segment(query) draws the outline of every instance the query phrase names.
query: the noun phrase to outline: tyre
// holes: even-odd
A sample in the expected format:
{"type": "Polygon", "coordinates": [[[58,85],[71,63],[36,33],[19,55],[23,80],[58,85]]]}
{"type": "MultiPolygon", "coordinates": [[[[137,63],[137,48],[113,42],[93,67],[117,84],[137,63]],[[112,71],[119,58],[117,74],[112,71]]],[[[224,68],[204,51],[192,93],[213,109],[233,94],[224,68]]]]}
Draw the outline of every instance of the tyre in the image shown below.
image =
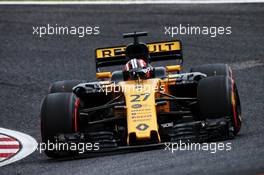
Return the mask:
{"type": "Polygon", "coordinates": [[[230,77],[232,77],[232,73],[231,69],[227,64],[223,64],[219,63],[220,64],[209,64],[198,66],[191,68],[190,72],[200,72],[207,75],[208,77],[211,76],[215,76],[222,75],[230,77]]]}
{"type": "Polygon", "coordinates": [[[197,90],[197,94],[200,119],[204,120],[207,119],[215,119],[229,116],[231,119],[232,131],[235,136],[239,131],[241,126],[241,108],[240,104],[239,95],[235,84],[233,79],[227,76],[212,76],[200,80],[198,84],[197,90]]]}
{"type": "MultiPolygon", "coordinates": [[[[55,139],[54,138],[57,134],[68,133],[73,133],[77,131],[77,119],[75,106],[75,104],[77,108],[78,101],[74,94],[72,93],[55,93],[51,94],[48,94],[44,99],[42,102],[41,111],[41,130],[42,142],[47,144],[50,143],[55,143],[55,139]]],[[[47,150],[46,148],[45,152],[47,156],[57,158],[55,157],[59,157],[62,155],[56,150],[47,150]]]]}
{"type": "Polygon", "coordinates": [[[86,81],[81,80],[65,80],[63,81],[59,81],[54,83],[50,85],[49,90],[48,94],[49,92],[49,94],[53,93],[66,92],[70,93],[72,92],[72,88],[77,85],[86,81]]]}

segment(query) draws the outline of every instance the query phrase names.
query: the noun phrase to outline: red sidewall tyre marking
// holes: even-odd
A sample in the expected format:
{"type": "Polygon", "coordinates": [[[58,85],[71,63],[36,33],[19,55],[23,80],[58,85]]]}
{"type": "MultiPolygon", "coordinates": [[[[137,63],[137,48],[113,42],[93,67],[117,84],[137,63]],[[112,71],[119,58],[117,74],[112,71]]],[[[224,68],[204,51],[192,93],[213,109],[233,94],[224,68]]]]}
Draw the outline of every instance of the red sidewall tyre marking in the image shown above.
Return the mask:
{"type": "Polygon", "coordinates": [[[75,132],[78,132],[78,111],[80,103],[80,99],[78,97],[76,101],[75,100],[74,113],[74,128],[75,132]]]}

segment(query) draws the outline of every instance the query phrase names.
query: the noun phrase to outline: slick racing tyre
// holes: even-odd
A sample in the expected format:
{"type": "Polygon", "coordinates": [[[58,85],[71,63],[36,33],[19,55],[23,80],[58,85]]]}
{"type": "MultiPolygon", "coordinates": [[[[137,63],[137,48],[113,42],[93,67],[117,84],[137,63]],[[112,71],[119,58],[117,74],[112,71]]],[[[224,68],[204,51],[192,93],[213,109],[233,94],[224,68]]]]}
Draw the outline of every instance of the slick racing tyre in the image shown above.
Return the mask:
{"type": "Polygon", "coordinates": [[[67,92],[71,93],[72,92],[72,88],[77,85],[86,81],[81,80],[65,80],[63,81],[58,81],[50,85],[49,90],[48,94],[49,92],[49,94],[54,93],[63,92],[67,92]]]}
{"type": "Polygon", "coordinates": [[[223,64],[219,63],[220,64],[209,64],[198,66],[191,68],[190,72],[200,72],[207,75],[207,77],[212,76],[222,75],[230,77],[232,77],[232,73],[230,68],[227,64],[223,64]]]}
{"type": "Polygon", "coordinates": [[[235,136],[239,132],[241,125],[241,109],[239,97],[237,89],[233,79],[227,76],[212,76],[200,80],[198,84],[197,90],[197,94],[199,110],[199,115],[202,120],[209,119],[215,119],[225,117],[230,117],[232,126],[231,131],[235,136]]]}
{"type": "MultiPolygon", "coordinates": [[[[41,130],[42,142],[46,144],[46,148],[48,143],[55,143],[55,138],[58,134],[62,134],[73,133],[77,131],[77,114],[75,110],[76,110],[78,105],[78,101],[74,94],[72,93],[55,93],[51,94],[48,94],[44,99],[42,102],[41,111],[41,130]]],[[[61,156],[60,152],[57,150],[51,150],[45,149],[45,152],[47,156],[55,158],[61,156]]]]}

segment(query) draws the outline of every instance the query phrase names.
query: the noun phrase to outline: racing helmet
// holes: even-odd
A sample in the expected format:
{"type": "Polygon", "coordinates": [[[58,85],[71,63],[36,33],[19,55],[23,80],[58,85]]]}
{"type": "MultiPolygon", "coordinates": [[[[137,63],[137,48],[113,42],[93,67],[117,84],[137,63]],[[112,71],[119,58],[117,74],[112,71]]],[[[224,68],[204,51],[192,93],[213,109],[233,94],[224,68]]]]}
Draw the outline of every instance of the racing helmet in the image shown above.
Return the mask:
{"type": "Polygon", "coordinates": [[[138,78],[142,79],[146,79],[151,78],[152,72],[152,67],[146,63],[143,59],[138,59],[134,58],[132,59],[126,63],[124,70],[124,72],[127,76],[127,79],[132,80],[137,80],[138,78]]]}

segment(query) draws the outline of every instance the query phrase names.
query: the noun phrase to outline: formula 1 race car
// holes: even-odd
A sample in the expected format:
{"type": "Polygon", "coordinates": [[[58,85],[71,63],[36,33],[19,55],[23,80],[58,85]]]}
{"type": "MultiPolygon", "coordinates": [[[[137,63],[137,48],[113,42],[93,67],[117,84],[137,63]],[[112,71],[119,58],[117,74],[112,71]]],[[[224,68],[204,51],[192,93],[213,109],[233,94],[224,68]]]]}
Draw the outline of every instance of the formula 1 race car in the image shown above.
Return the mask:
{"type": "MultiPolygon", "coordinates": [[[[88,152],[99,152],[155,146],[160,145],[165,142],[175,142],[179,141],[194,142],[206,142],[232,138],[239,133],[241,125],[241,110],[239,96],[230,67],[226,64],[210,64],[193,67],[188,73],[181,72],[183,60],[182,55],[182,46],[180,40],[144,44],[138,41],[139,36],[146,36],[147,32],[135,32],[122,35],[126,38],[134,38],[133,43],[123,46],[96,49],[96,77],[99,81],[89,82],[81,80],[61,81],[53,83],[50,87],[48,95],[42,100],[41,115],[41,135],[44,143],[89,143],[98,145],[98,149],[88,152]],[[152,67],[152,62],[161,61],[165,64],[167,60],[174,60],[175,65],[167,65],[163,67],[152,67]],[[123,69],[111,72],[101,71],[103,67],[123,65],[123,69]]],[[[49,157],[59,157],[72,154],[72,153],[55,150],[44,150],[49,157]]]]}

